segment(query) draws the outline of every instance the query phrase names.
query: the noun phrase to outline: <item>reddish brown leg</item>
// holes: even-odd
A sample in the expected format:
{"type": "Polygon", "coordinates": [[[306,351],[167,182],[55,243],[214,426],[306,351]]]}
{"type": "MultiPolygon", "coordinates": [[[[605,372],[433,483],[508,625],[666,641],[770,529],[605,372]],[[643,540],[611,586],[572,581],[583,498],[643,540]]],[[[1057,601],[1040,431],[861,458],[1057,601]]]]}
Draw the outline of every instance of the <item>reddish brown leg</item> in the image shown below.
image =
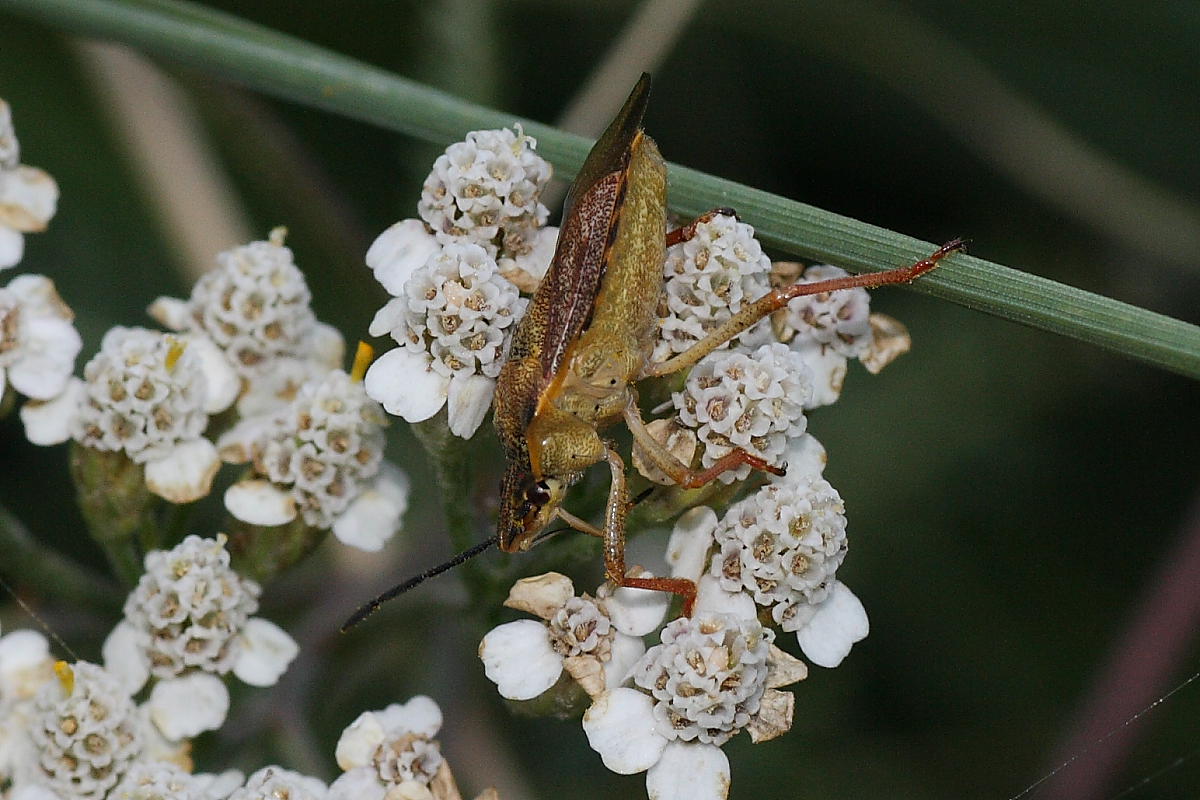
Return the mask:
{"type": "Polygon", "coordinates": [[[810,283],[798,283],[774,289],[759,299],[742,307],[740,311],[687,350],[669,359],[648,366],[641,377],[654,377],[669,374],[692,366],[704,357],[766,316],[783,307],[794,298],[854,288],[874,288],[886,285],[906,283],[933,269],[941,259],[965,247],[965,240],[955,239],[940,248],[930,256],[909,266],[882,272],[861,274],[810,283]]]}
{"type": "Polygon", "coordinates": [[[603,531],[606,574],[611,581],[620,586],[669,592],[680,596],[683,600],[682,616],[690,616],[696,600],[696,584],[690,580],[682,578],[650,577],[631,577],[626,575],[625,556],[625,518],[628,512],[629,500],[625,480],[624,465],[620,457],[610,446],[606,450],[606,459],[609,465],[612,478],[609,497],[605,513],[605,523],[603,531]]]}
{"type": "Polygon", "coordinates": [[[668,247],[688,241],[695,236],[696,227],[700,224],[709,222],[716,216],[720,215],[736,217],[736,213],[732,208],[723,207],[710,210],[687,225],[667,233],[665,242],[668,247]]]}

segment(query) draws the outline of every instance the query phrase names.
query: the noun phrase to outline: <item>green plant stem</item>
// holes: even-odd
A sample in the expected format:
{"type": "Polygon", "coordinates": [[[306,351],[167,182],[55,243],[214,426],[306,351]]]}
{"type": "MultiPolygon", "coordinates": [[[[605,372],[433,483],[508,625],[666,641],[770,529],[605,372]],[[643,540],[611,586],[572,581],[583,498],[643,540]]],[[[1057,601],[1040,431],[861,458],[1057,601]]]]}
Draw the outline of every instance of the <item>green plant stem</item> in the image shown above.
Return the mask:
{"type": "Polygon", "coordinates": [[[7,509],[0,505],[0,551],[3,555],[3,571],[11,579],[25,585],[43,588],[53,592],[55,600],[91,608],[116,609],[120,607],[122,596],[117,586],[38,542],[21,521],[7,509]]]}
{"type": "MultiPolygon", "coordinates": [[[[173,0],[0,0],[0,9],[77,33],[113,39],[268,93],[435,142],[455,141],[472,129],[501,127],[519,122],[539,140],[539,151],[569,177],[577,171],[591,143],[586,139],[464,101],[362,63],[223,13],[173,0]]],[[[1200,378],[1200,327],[967,255],[954,255],[935,272],[915,283],[912,288],[997,316],[1081,340],[1190,377],[1200,378]]],[[[732,206],[755,227],[764,242],[800,257],[822,259],[857,271],[878,271],[913,262],[933,251],[934,244],[672,164],[672,207],[688,215],[719,206],[732,206]]]]}

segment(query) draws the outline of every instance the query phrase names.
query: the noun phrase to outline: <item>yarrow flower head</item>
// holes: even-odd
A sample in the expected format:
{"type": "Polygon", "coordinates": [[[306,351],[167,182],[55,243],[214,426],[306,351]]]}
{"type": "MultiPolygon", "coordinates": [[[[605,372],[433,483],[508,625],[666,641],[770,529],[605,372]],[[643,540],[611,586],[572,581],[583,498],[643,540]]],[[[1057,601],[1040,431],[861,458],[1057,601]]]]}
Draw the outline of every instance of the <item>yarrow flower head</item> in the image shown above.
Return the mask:
{"type": "Polygon", "coordinates": [[[60,680],[46,684],[35,699],[30,731],[37,754],[37,772],[30,780],[63,797],[102,800],[115,785],[138,756],[141,747],[135,705],[118,680],[98,665],[82,662],[70,665],[60,661],[56,667],[60,680]]]}
{"type": "Polygon", "coordinates": [[[319,779],[273,765],[261,769],[249,776],[244,785],[229,794],[227,800],[324,800],[327,793],[327,786],[319,779]]]}
{"type": "Polygon", "coordinates": [[[500,274],[494,260],[480,245],[450,240],[430,254],[424,264],[412,271],[403,282],[403,292],[377,313],[369,329],[373,336],[388,333],[403,346],[388,352],[372,365],[366,376],[366,391],[389,411],[413,423],[430,418],[448,403],[450,430],[465,439],[474,434],[490,406],[495,384],[516,321],[524,312],[528,301],[520,297],[517,288],[500,274]]]}
{"type": "MultiPolygon", "coordinates": [[[[804,404],[811,392],[811,374],[801,357],[780,342],[762,346],[752,353],[737,351],[718,351],[701,360],[690,372],[682,392],[673,393],[672,401],[681,423],[694,431],[704,446],[702,464],[707,468],[735,449],[740,448],[771,463],[777,463],[789,439],[803,434],[807,423],[803,412],[804,404]]],[[[721,474],[718,479],[725,483],[746,478],[751,470],[747,464],[721,474]]]]}
{"type": "Polygon", "coordinates": [[[793,696],[777,688],[805,678],[805,666],[771,645],[775,634],[752,617],[712,611],[697,611],[692,618],[679,618],[662,629],[661,643],[647,650],[630,674],[635,688],[617,688],[600,695],[584,715],[583,726],[589,742],[608,768],[623,775],[646,771],[649,797],[726,798],[729,786],[729,764],[719,746],[741,730],[748,730],[756,743],[777,736],[790,729],[794,704],[793,696]]]}
{"type": "Polygon", "coordinates": [[[103,337],[100,352],[84,367],[85,395],[71,422],[72,437],[79,443],[94,450],[124,452],[132,461],[145,465],[148,488],[173,502],[187,502],[207,494],[219,465],[214,445],[202,436],[210,413],[221,410],[220,403],[214,404],[209,396],[206,372],[212,365],[188,339],[139,328],[114,327],[103,337]]]}
{"type": "Polygon", "coordinates": [[[23,234],[43,231],[55,213],[59,194],[58,186],[52,177],[41,169],[20,164],[19,144],[13,126],[11,110],[6,101],[0,100],[0,269],[12,267],[21,261],[24,253],[23,234]]]}
{"type": "Polygon", "coordinates": [[[546,221],[549,211],[539,200],[552,174],[551,166],[535,152],[536,140],[517,129],[473,131],[467,134],[465,141],[452,144],[435,162],[425,182],[418,208],[419,215],[436,234],[469,240],[483,247],[495,259],[502,250],[512,253],[531,247],[535,233],[546,221]]]}
{"type": "Polygon", "coordinates": [[[55,398],[64,392],[74,368],[75,359],[82,346],[82,340],[73,325],[73,313],[58,295],[52,281],[40,275],[19,275],[0,289],[0,395],[8,383],[18,392],[32,399],[45,401],[55,398]]]}
{"type": "MultiPolygon", "coordinates": [[[[866,354],[871,344],[870,301],[868,292],[862,287],[797,297],[787,304],[786,323],[800,340],[810,340],[827,346],[846,358],[857,358],[866,354]]],[[[845,277],[850,274],[843,269],[825,263],[808,267],[798,283],[812,283],[845,277]]]]}
{"type": "MultiPolygon", "coordinates": [[[[688,240],[668,248],[664,271],[664,297],[666,316],[660,320],[659,337],[653,355],[654,360],[661,361],[685,350],[740,311],[743,305],[758,299],[769,291],[771,263],[754,237],[753,228],[730,215],[718,214],[694,224],[694,235],[688,240]]],[[[769,320],[763,319],[724,346],[752,347],[767,343],[772,337],[769,320]]]]}
{"type": "Polygon", "coordinates": [[[645,649],[640,637],[656,629],[665,615],[670,597],[662,592],[604,586],[596,597],[575,595],[574,586],[568,577],[554,572],[520,580],[513,587],[504,605],[539,616],[542,621],[523,619],[503,624],[490,631],[480,643],[479,654],[489,679],[496,683],[501,696],[511,700],[530,700],[552,689],[565,671],[592,697],[621,684],[645,649]]]}
{"type": "Polygon", "coordinates": [[[395,533],[407,504],[408,478],[396,467],[381,470],[384,441],[382,408],[367,396],[363,383],[340,370],[333,370],[321,380],[305,383],[289,406],[265,419],[247,419],[218,440],[221,456],[235,463],[252,461],[257,475],[264,477],[237,483],[226,492],[226,506],[234,516],[254,525],[282,525],[300,514],[309,526],[332,529],[341,541],[368,550],[377,550],[395,533]]]}
{"type": "Polygon", "coordinates": [[[368,794],[355,795],[359,797],[383,796],[387,790],[412,782],[427,787],[444,767],[444,760],[435,737],[442,724],[442,714],[436,703],[428,697],[418,696],[403,704],[392,704],[382,711],[364,712],[342,733],[336,748],[337,763],[346,772],[330,786],[331,796],[348,796],[347,787],[366,785],[368,794]]]}

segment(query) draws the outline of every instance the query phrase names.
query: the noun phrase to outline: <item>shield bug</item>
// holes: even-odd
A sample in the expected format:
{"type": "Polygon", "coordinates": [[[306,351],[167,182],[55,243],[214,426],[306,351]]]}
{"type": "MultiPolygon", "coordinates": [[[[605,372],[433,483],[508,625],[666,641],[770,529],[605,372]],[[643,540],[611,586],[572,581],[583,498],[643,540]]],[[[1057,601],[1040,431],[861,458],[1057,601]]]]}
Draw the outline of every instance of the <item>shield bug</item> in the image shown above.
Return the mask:
{"type": "MultiPolygon", "coordinates": [[[[743,464],[775,474],[783,474],[785,465],[772,465],[743,450],[734,450],[707,469],[696,470],[678,460],[649,433],[638,409],[636,381],[682,371],[796,297],[858,287],[869,288],[910,281],[933,268],[940,259],[964,246],[962,240],[953,240],[922,261],[902,269],[778,287],[751,303],[682,353],[661,362],[651,362],[667,246],[690,239],[698,222],[667,232],[667,167],[654,141],[641,129],[651,81],[644,73],[619,113],[591,150],[567,194],[555,255],[514,333],[508,356],[497,379],[493,420],[505,454],[496,537],[391,590],[360,609],[344,627],[360,621],[383,602],[495,544],[508,553],[530,549],[554,520],[602,539],[607,578],[617,585],[678,593],[683,599],[683,614],[690,614],[697,587],[688,579],[626,576],[624,552],[625,520],[630,505],[623,458],[600,431],[622,419],[650,462],[683,488],[696,488],[743,464]],[[611,483],[602,525],[594,525],[570,513],[562,504],[568,489],[600,461],[608,465],[611,483]]],[[[699,219],[733,211],[719,208],[699,219]]]]}

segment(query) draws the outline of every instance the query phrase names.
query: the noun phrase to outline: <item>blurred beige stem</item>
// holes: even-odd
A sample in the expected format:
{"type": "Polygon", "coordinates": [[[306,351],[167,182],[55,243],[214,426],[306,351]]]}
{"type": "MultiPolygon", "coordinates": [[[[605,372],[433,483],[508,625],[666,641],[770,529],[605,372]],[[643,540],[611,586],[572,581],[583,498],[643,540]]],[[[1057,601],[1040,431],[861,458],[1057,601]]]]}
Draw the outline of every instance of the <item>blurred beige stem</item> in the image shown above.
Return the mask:
{"type": "Polygon", "coordinates": [[[218,252],[252,240],[243,204],[205,137],[202,126],[188,98],[171,78],[149,61],[125,47],[80,39],[75,46],[84,68],[103,107],[107,109],[115,136],[127,151],[150,207],[159,217],[166,240],[175,252],[177,269],[189,285],[210,268],[218,252]]]}
{"type": "MultiPolygon", "coordinates": [[[[700,0],[645,0],[632,15],[613,44],[558,119],[556,126],[569,132],[596,138],[619,109],[642,72],[654,72],[664,60],[699,6],[700,0]]],[[[557,183],[543,194],[543,203],[553,210],[562,202],[566,185],[557,183]]]]}

